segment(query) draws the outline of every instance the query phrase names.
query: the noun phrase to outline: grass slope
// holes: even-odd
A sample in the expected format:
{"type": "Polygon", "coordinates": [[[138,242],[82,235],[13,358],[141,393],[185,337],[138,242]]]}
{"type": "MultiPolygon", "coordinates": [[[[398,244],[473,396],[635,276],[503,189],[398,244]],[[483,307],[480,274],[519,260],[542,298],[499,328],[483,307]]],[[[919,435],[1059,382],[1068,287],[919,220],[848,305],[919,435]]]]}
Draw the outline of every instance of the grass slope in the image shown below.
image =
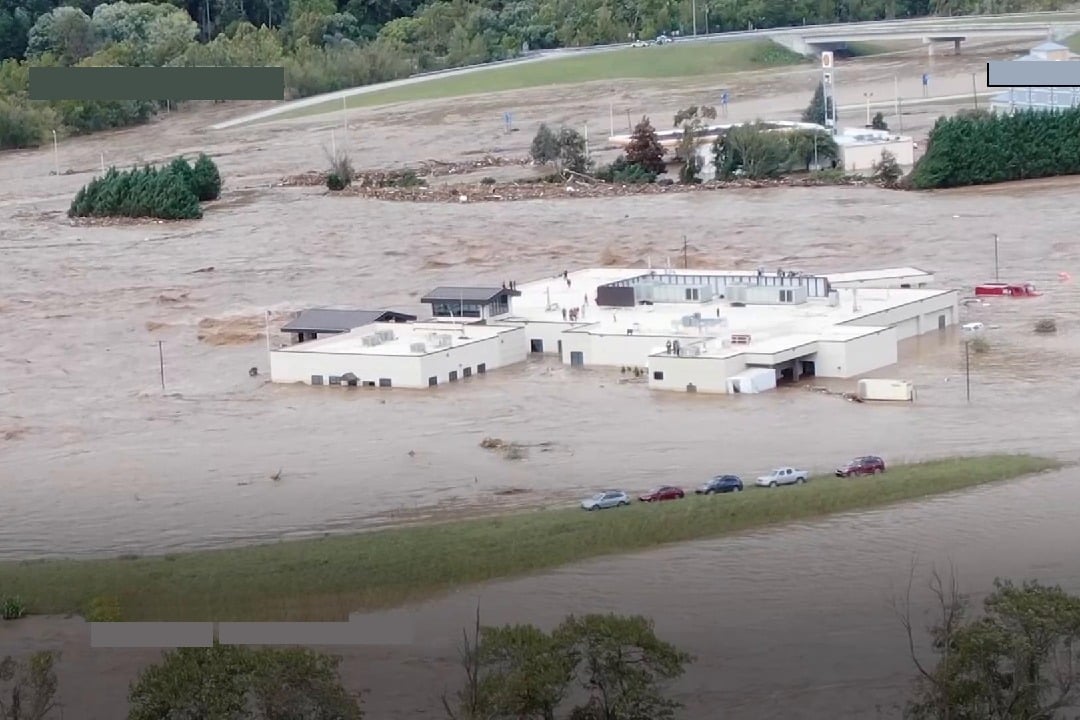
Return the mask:
{"type": "Polygon", "coordinates": [[[896,466],[882,477],[851,479],[818,478],[803,486],[769,490],[749,488],[740,494],[704,497],[590,513],[572,507],[515,514],[497,518],[446,523],[345,536],[174,556],[82,561],[41,561],[0,564],[0,596],[19,595],[33,613],[83,612],[93,598],[118,598],[124,620],[342,620],[352,611],[393,606],[473,583],[521,575],[595,557],[647,549],[669,543],[710,538],[755,528],[879,506],[1013,478],[1060,466],[1055,461],[1026,455],[993,455],[896,466]]]}
{"type": "MultiPolygon", "coordinates": [[[[355,108],[421,100],[427,100],[556,85],[569,85],[601,80],[675,78],[696,77],[790,65],[807,62],[804,58],[769,40],[755,40],[736,42],[676,42],[669,45],[622,49],[506,66],[497,66],[460,75],[433,78],[424,82],[361,94],[347,98],[348,107],[355,108]]],[[[273,117],[280,120],[342,110],[341,100],[333,100],[273,117]]]]}

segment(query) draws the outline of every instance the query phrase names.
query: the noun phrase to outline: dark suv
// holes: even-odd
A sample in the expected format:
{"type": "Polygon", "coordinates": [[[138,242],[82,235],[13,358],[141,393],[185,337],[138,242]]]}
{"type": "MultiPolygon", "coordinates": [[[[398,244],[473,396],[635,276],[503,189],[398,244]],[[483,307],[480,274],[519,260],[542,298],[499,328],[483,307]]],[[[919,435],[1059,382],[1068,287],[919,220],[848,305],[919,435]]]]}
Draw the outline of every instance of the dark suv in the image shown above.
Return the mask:
{"type": "Polygon", "coordinates": [[[713,478],[709,481],[695,490],[695,494],[701,494],[706,495],[716,493],[739,492],[743,491],[743,483],[739,477],[732,475],[721,475],[713,478]]]}
{"type": "Polygon", "coordinates": [[[854,459],[837,469],[834,474],[838,477],[848,477],[866,475],[872,475],[886,472],[886,466],[884,460],[877,456],[863,456],[854,459]]]}

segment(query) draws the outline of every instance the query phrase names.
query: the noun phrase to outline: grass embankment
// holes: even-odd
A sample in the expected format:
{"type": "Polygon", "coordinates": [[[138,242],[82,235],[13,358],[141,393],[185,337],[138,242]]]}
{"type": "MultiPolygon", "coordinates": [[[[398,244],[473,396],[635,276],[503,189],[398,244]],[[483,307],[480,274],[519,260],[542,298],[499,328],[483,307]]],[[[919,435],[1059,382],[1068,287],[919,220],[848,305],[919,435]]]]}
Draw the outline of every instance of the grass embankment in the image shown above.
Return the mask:
{"type": "Polygon", "coordinates": [[[118,598],[124,620],[194,620],[343,619],[351,611],[392,606],[477,582],[512,577],[594,557],[647,549],[668,543],[702,539],[840,512],[865,509],[1013,478],[1060,466],[1053,460],[1026,455],[993,455],[896,466],[882,477],[851,479],[817,478],[803,486],[768,490],[752,488],[740,493],[587,513],[575,507],[529,512],[494,518],[380,531],[356,535],[163,557],[83,561],[42,561],[0,564],[0,596],[19,595],[32,613],[81,612],[95,598],[118,598]]]}
{"type": "MultiPolygon", "coordinates": [[[[347,99],[347,106],[353,108],[481,94],[546,86],[567,85],[615,79],[689,78],[791,65],[808,62],[805,58],[769,40],[733,42],[677,42],[670,45],[620,49],[503,66],[496,65],[460,75],[436,76],[422,82],[355,95],[347,99]]],[[[279,119],[300,117],[342,110],[341,100],[335,100],[302,108],[273,117],[279,119]]]]}

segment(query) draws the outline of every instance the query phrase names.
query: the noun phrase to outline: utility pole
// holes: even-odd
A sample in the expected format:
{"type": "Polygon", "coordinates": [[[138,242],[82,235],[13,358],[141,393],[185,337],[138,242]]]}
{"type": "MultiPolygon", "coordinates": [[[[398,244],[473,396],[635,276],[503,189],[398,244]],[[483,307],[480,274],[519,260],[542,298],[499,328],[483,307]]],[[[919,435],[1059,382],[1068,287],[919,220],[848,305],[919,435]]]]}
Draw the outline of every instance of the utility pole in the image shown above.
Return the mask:
{"type": "Polygon", "coordinates": [[[971,397],[970,374],[970,341],[966,339],[964,343],[965,349],[965,369],[966,391],[966,400],[970,405],[971,397]]]}
{"type": "Polygon", "coordinates": [[[972,82],[973,100],[974,108],[977,112],[978,108],[978,104],[977,83],[976,79],[977,77],[977,73],[972,73],[972,82]]]}
{"type": "Polygon", "coordinates": [[[683,235],[683,245],[684,265],[684,269],[688,269],[688,243],[686,235],[683,235]]]}
{"type": "Polygon", "coordinates": [[[157,344],[158,344],[159,354],[159,367],[161,387],[163,392],[165,391],[164,363],[163,356],[163,341],[159,340],[157,344]]]}
{"type": "Polygon", "coordinates": [[[693,31],[693,35],[696,36],[697,34],[697,23],[696,4],[696,0],[692,0],[693,31]]]}
{"type": "Polygon", "coordinates": [[[994,234],[994,256],[995,278],[995,282],[1000,282],[999,271],[999,238],[998,234],[994,234]]]}
{"type": "Polygon", "coordinates": [[[868,128],[872,125],[871,114],[871,99],[873,96],[873,92],[864,92],[866,119],[866,123],[865,123],[868,128]]]}

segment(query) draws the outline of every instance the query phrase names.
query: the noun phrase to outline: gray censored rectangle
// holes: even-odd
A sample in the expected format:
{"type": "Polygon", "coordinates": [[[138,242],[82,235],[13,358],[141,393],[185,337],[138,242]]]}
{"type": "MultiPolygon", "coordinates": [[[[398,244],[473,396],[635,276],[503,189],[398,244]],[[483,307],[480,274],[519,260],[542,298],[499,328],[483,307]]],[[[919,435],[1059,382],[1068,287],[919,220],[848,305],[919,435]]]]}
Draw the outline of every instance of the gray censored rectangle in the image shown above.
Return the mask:
{"type": "Polygon", "coordinates": [[[284,67],[30,67],[29,72],[29,96],[31,100],[148,100],[283,100],[285,89],[284,67]]]}
{"type": "MultiPolygon", "coordinates": [[[[222,622],[217,624],[217,639],[221,644],[236,645],[289,645],[316,646],[409,645],[414,642],[415,631],[411,619],[382,616],[371,618],[353,614],[348,622],[222,622]]],[[[210,647],[214,644],[215,622],[90,622],[90,646],[97,648],[149,648],[210,647]]]]}
{"type": "Polygon", "coordinates": [[[90,622],[90,647],[128,648],[209,647],[213,645],[214,633],[213,623],[209,622],[90,622]]]}
{"type": "Polygon", "coordinates": [[[987,65],[987,87],[998,87],[1080,87],[1080,63],[1065,61],[989,61],[987,65]]]}

